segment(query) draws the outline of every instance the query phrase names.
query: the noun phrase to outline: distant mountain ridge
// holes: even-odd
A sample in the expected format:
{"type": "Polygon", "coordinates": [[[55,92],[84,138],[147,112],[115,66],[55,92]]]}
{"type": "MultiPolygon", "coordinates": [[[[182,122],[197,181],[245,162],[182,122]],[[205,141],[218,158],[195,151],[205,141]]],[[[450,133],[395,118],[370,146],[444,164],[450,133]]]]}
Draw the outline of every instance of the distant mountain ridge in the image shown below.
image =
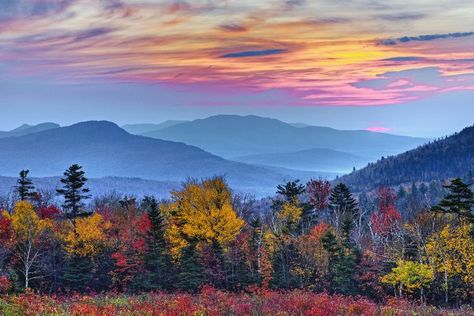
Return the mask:
{"type": "Polygon", "coordinates": [[[250,155],[233,158],[234,160],[247,163],[281,167],[286,168],[291,168],[301,170],[308,170],[343,173],[354,168],[360,168],[368,164],[367,163],[368,159],[366,158],[343,152],[325,148],[314,148],[295,152],[281,153],[275,153],[250,155]]]}
{"type": "MultiPolygon", "coordinates": [[[[259,194],[273,192],[276,185],[282,181],[294,178],[291,173],[281,172],[247,164],[227,160],[190,145],[129,134],[115,124],[107,121],[90,121],[18,137],[0,138],[0,175],[7,176],[17,176],[20,169],[30,169],[32,176],[40,177],[59,176],[71,163],[78,163],[82,165],[90,178],[98,178],[111,176],[124,177],[138,177],[144,179],[163,181],[183,181],[190,177],[199,178],[217,175],[224,175],[232,187],[239,191],[254,192],[259,194]]],[[[319,174],[313,173],[313,177],[319,174]]]]}
{"type": "Polygon", "coordinates": [[[371,189],[383,185],[391,186],[406,183],[422,181],[426,182],[436,180],[443,181],[450,178],[466,176],[470,172],[474,172],[474,125],[464,129],[460,132],[448,137],[431,142],[427,144],[401,154],[383,159],[371,164],[365,168],[342,177],[337,180],[343,182],[358,190],[363,189],[371,189]]]}
{"type": "MultiPolygon", "coordinates": [[[[287,153],[320,148],[324,148],[366,158],[364,164],[377,159],[383,156],[397,154],[416,147],[426,142],[426,139],[372,132],[363,130],[351,131],[338,130],[326,127],[294,125],[274,119],[255,116],[219,115],[183,123],[143,134],[145,136],[161,139],[183,142],[187,144],[196,146],[214,154],[230,159],[244,156],[266,154],[284,154],[278,159],[282,160],[287,153]]],[[[352,165],[360,165],[359,161],[355,159],[352,165]]],[[[310,166],[313,170],[317,165],[310,166]]],[[[330,157],[324,157],[325,161],[330,157]]]]}
{"type": "Polygon", "coordinates": [[[184,123],[189,121],[181,120],[169,120],[156,124],[151,123],[139,124],[127,124],[120,127],[132,134],[140,135],[146,133],[159,130],[179,124],[184,123]]]}
{"type": "Polygon", "coordinates": [[[11,137],[15,137],[22,136],[47,130],[58,128],[61,126],[55,123],[46,122],[48,123],[43,123],[35,125],[24,124],[19,127],[14,129],[10,131],[0,131],[0,138],[11,137]]]}

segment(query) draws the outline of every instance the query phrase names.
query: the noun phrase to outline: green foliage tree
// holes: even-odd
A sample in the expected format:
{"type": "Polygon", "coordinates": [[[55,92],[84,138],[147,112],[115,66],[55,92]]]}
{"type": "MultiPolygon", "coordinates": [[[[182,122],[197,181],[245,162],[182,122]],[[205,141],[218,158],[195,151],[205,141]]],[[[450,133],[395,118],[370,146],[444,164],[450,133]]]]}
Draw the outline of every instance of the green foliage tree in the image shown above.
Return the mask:
{"type": "Polygon", "coordinates": [[[178,278],[176,283],[176,287],[181,290],[193,292],[197,291],[205,282],[204,275],[204,268],[200,262],[199,257],[197,250],[197,244],[198,244],[196,240],[191,240],[188,244],[182,251],[182,253],[179,264],[179,269],[178,278]]]}
{"type": "Polygon", "coordinates": [[[450,184],[444,186],[444,188],[448,189],[449,193],[441,200],[439,204],[435,206],[431,209],[432,211],[447,214],[454,214],[458,216],[460,220],[466,220],[474,225],[474,214],[472,210],[474,203],[474,194],[469,187],[470,186],[466,184],[459,178],[455,178],[457,179],[452,180],[450,184]]]}
{"type": "Polygon", "coordinates": [[[334,187],[329,198],[329,208],[331,212],[333,223],[338,233],[343,233],[348,234],[352,228],[354,219],[356,216],[358,211],[357,202],[353,197],[348,187],[344,183],[340,183],[334,187]]]}
{"type": "Polygon", "coordinates": [[[154,290],[159,289],[168,289],[171,287],[173,278],[172,263],[171,257],[167,249],[165,235],[166,225],[165,218],[160,209],[160,206],[154,197],[146,196],[143,201],[144,208],[146,209],[148,217],[150,221],[150,229],[145,238],[147,246],[147,252],[144,259],[145,267],[148,273],[148,286],[147,287],[154,290]]]}
{"type": "Polygon", "coordinates": [[[82,167],[77,164],[73,164],[65,171],[62,179],[60,180],[63,185],[63,188],[57,190],[57,193],[63,196],[64,198],[63,208],[67,211],[69,219],[70,218],[75,230],[76,224],[76,218],[79,216],[90,215],[90,213],[81,212],[84,205],[83,200],[90,198],[89,194],[90,190],[84,187],[88,179],[85,177],[85,173],[82,169],[82,167]]]}

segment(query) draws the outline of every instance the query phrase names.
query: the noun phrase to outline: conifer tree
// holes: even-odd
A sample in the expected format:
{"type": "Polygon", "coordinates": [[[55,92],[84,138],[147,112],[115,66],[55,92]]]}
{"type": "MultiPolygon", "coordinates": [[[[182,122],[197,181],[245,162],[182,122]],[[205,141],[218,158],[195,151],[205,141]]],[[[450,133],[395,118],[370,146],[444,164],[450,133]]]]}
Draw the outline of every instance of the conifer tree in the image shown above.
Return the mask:
{"type": "Polygon", "coordinates": [[[329,208],[332,213],[334,225],[339,234],[343,228],[343,232],[348,233],[351,229],[353,225],[353,221],[358,211],[357,202],[353,197],[348,187],[344,183],[340,183],[334,187],[329,198],[329,208]]]}
{"type": "Polygon", "coordinates": [[[17,185],[15,188],[17,193],[18,193],[20,200],[24,201],[29,199],[33,197],[33,196],[37,193],[32,190],[34,190],[34,186],[31,179],[28,177],[29,171],[30,170],[21,170],[19,174],[19,177],[17,181],[17,185]]]}
{"type": "Polygon", "coordinates": [[[431,210],[435,212],[438,212],[446,214],[456,214],[460,220],[466,220],[474,225],[474,214],[472,210],[474,203],[474,194],[469,187],[470,186],[466,184],[459,178],[455,178],[457,179],[452,180],[450,184],[444,186],[444,188],[448,189],[449,193],[442,199],[438,205],[434,206],[431,210]]]}
{"type": "Polygon", "coordinates": [[[197,241],[192,239],[184,249],[183,249],[180,261],[179,268],[178,280],[176,284],[177,288],[187,291],[194,292],[198,290],[205,282],[204,275],[204,270],[202,265],[199,260],[197,249],[197,241]]]}
{"type": "Polygon", "coordinates": [[[75,230],[76,224],[76,218],[80,216],[89,215],[92,213],[81,213],[82,209],[84,206],[83,200],[91,197],[87,194],[90,190],[84,187],[88,179],[84,176],[85,172],[81,169],[83,168],[77,164],[72,164],[64,173],[64,177],[60,180],[63,185],[63,188],[57,190],[57,193],[64,196],[64,200],[63,207],[68,214],[69,219],[70,218],[75,230]]]}
{"type": "Polygon", "coordinates": [[[171,257],[167,250],[165,236],[165,226],[166,228],[165,218],[162,213],[159,205],[155,198],[147,196],[143,199],[143,204],[147,212],[148,217],[150,221],[150,229],[145,238],[146,243],[148,248],[148,252],[145,256],[145,267],[149,274],[148,277],[148,287],[151,289],[167,289],[171,287],[172,273],[172,262],[171,257]]]}

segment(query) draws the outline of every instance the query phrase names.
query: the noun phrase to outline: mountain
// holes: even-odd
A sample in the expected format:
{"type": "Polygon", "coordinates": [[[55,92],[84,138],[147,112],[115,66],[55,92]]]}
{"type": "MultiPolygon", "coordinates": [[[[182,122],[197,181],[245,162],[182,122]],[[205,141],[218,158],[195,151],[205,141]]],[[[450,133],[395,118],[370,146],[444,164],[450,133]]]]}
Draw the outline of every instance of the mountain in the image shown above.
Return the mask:
{"type": "Polygon", "coordinates": [[[47,130],[58,128],[60,127],[58,124],[54,123],[43,123],[36,125],[32,125],[24,124],[17,128],[10,131],[4,132],[5,131],[0,131],[0,138],[13,137],[23,136],[26,135],[35,133],[47,130]]]}
{"type": "MultiPolygon", "coordinates": [[[[56,176],[61,175],[66,168],[73,163],[81,164],[89,177],[98,178],[110,176],[125,177],[135,177],[152,180],[167,181],[182,181],[189,177],[199,178],[217,175],[225,175],[230,185],[237,190],[259,194],[273,193],[276,185],[285,179],[289,180],[295,177],[289,173],[279,172],[261,167],[227,160],[190,145],[129,134],[124,130],[112,123],[104,121],[92,121],[75,124],[71,126],[53,129],[23,136],[0,139],[0,174],[6,176],[16,176],[21,169],[30,169],[32,176],[41,177],[56,176]]],[[[319,176],[317,172],[312,176],[319,176]]]]}
{"type": "Polygon", "coordinates": [[[396,185],[413,182],[438,180],[442,181],[450,178],[466,176],[470,172],[474,172],[474,126],[465,129],[449,137],[432,142],[396,156],[386,158],[371,164],[365,168],[340,178],[339,181],[349,185],[356,190],[371,189],[383,185],[396,185]]]}
{"type": "Polygon", "coordinates": [[[345,173],[351,171],[354,167],[359,168],[367,165],[368,159],[366,158],[343,152],[324,148],[315,148],[311,149],[285,153],[276,153],[249,155],[234,158],[234,160],[247,163],[296,169],[301,170],[324,171],[328,172],[345,173]]]}
{"type": "Polygon", "coordinates": [[[168,120],[158,124],[131,124],[123,125],[122,128],[128,132],[132,134],[134,134],[138,135],[150,132],[159,130],[179,124],[184,123],[189,121],[179,120],[168,120]]]}
{"type": "Polygon", "coordinates": [[[290,125],[298,128],[306,127],[310,127],[311,125],[304,123],[290,123],[290,125]]]}
{"type": "Polygon", "coordinates": [[[413,148],[427,141],[421,138],[416,138],[364,131],[345,131],[324,127],[311,126],[305,127],[296,127],[278,120],[254,116],[218,115],[181,124],[143,134],[146,136],[173,141],[177,141],[196,146],[225,158],[230,158],[248,155],[275,153],[284,153],[317,148],[326,148],[345,152],[360,156],[367,157],[372,160],[382,156],[400,153],[413,148]]]}

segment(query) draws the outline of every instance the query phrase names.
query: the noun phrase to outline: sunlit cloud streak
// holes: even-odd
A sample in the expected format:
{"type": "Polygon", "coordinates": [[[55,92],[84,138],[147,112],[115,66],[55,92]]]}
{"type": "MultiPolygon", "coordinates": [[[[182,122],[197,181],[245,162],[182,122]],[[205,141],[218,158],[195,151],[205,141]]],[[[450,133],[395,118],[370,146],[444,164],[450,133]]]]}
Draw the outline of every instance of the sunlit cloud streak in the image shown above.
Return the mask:
{"type": "MultiPolygon", "coordinates": [[[[457,6],[449,5],[448,1],[426,1],[409,12],[401,0],[384,3],[362,0],[347,2],[332,1],[274,0],[269,1],[231,0],[223,1],[201,0],[189,1],[149,0],[95,1],[40,0],[15,2],[9,0],[0,5],[0,65],[10,69],[9,75],[21,78],[39,75],[61,84],[106,82],[167,85],[170,89],[205,91],[209,97],[195,102],[200,105],[211,104],[213,94],[231,91],[261,94],[266,91],[278,91],[286,96],[285,103],[294,106],[372,106],[402,103],[449,91],[474,90],[474,33],[461,28],[468,26],[474,12],[474,3],[464,0],[457,1],[457,6]]],[[[245,101],[257,105],[270,105],[279,100],[257,98],[245,101]]],[[[222,105],[236,102],[227,99],[222,105]]]]}

